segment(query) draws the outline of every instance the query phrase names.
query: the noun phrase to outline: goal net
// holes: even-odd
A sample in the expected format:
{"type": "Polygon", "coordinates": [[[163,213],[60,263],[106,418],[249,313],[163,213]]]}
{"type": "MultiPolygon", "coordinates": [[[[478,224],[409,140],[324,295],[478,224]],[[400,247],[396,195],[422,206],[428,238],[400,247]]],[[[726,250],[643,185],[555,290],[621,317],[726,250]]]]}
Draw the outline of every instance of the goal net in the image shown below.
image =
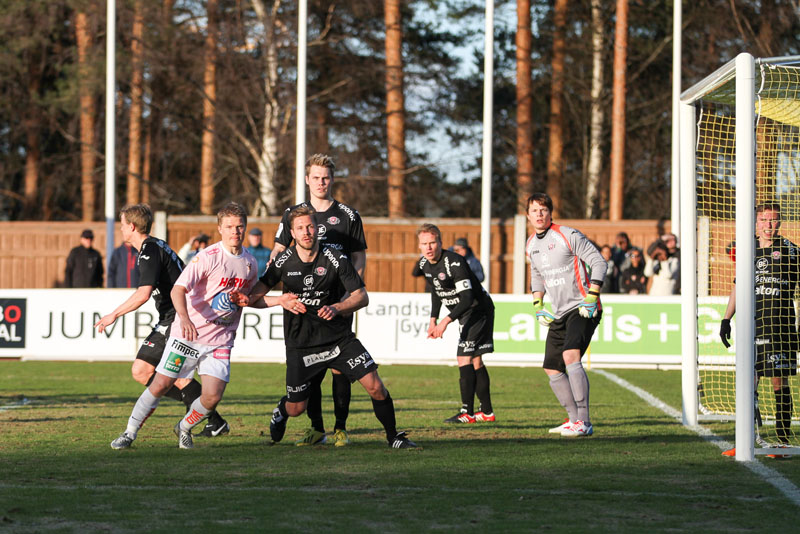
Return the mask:
{"type": "Polygon", "coordinates": [[[778,374],[786,375],[785,366],[796,366],[800,338],[797,308],[800,297],[800,258],[794,244],[800,244],[800,58],[755,59],[744,54],[682,94],[681,135],[691,130],[693,146],[683,139],[680,159],[693,158],[693,207],[682,198],[682,210],[695,209],[696,233],[696,331],[694,363],[687,367],[684,354],[684,372],[693,373],[694,391],[690,391],[684,379],[684,416],[688,423],[712,419],[737,419],[737,450],[741,423],[748,425],[753,444],[760,448],[781,446],[800,447],[800,382],[796,375],[774,378],[767,375],[755,381],[754,362],[766,359],[766,369],[779,368],[778,374]],[[779,216],[782,222],[777,234],[791,243],[776,242],[760,248],[755,222],[779,216]],[[724,346],[719,335],[720,323],[732,292],[737,297],[730,348],[724,346]],[[751,404],[747,417],[736,413],[748,396],[751,404]],[[692,125],[685,125],[686,106],[691,106],[692,125]],[[769,216],[754,213],[770,205],[769,216]],[[749,392],[743,397],[742,385],[749,382],[749,392]],[[791,414],[791,430],[786,429],[791,414]],[[737,376],[737,370],[749,376],[737,376]]]}

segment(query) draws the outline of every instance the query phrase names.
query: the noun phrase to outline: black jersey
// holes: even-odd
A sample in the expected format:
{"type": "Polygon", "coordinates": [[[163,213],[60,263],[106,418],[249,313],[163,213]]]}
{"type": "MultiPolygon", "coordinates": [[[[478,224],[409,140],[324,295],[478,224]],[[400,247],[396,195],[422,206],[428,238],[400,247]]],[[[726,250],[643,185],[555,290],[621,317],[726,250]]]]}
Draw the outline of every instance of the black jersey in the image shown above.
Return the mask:
{"type": "Polygon", "coordinates": [[[152,296],[159,314],[159,325],[170,325],[175,317],[175,311],[170,294],[175,282],[184,268],[184,264],[174,251],[162,240],[149,236],[143,242],[137,260],[137,264],[139,271],[139,286],[153,286],[152,296]]]}
{"type": "Polygon", "coordinates": [[[786,238],[777,237],[769,247],[758,247],[756,251],[754,277],[755,275],[755,307],[756,345],[764,345],[762,349],[769,353],[797,351],[800,347],[796,325],[796,317],[793,300],[800,280],[800,249],[786,238]]]}
{"type": "MultiPolygon", "coordinates": [[[[349,257],[354,252],[362,251],[367,249],[361,217],[357,211],[346,205],[334,200],[330,208],[323,212],[316,211],[313,215],[313,219],[317,226],[317,234],[320,245],[335,249],[349,257]]],[[[293,242],[288,221],[289,213],[294,209],[301,206],[311,206],[307,203],[302,203],[286,209],[283,216],[275,237],[275,242],[287,247],[293,242]]]]}
{"type": "Polygon", "coordinates": [[[352,315],[345,316],[337,315],[331,320],[321,319],[316,312],[323,306],[339,303],[346,292],[353,292],[364,287],[364,283],[347,258],[342,253],[327,247],[320,247],[317,255],[311,263],[302,262],[297,254],[296,246],[291,246],[276,257],[259,280],[270,289],[282,281],[284,293],[295,293],[306,308],[306,313],[296,315],[284,309],[284,335],[287,348],[304,350],[330,346],[354,335],[351,328],[352,322],[352,315]]]}
{"type": "Polygon", "coordinates": [[[438,317],[443,303],[450,311],[449,317],[453,321],[457,319],[464,325],[469,316],[475,313],[485,314],[494,310],[493,300],[479,282],[463,256],[448,250],[443,250],[439,261],[433,265],[423,256],[419,262],[419,268],[423,273],[426,279],[431,285],[431,317],[438,317]]]}

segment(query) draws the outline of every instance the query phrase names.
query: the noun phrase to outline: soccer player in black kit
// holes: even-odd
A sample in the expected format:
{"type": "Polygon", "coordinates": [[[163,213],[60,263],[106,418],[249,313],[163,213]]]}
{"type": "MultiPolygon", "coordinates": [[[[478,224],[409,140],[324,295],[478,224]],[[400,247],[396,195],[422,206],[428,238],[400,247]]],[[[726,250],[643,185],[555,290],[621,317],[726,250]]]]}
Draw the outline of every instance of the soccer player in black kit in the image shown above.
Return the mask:
{"type": "Polygon", "coordinates": [[[460,336],[457,351],[462,405],[459,413],[445,420],[446,423],[463,423],[492,422],[496,421],[491,402],[489,374],[482,360],[482,355],[493,352],[494,305],[490,296],[480,284],[464,257],[452,251],[443,250],[440,230],[434,225],[425,223],[417,231],[419,246],[422,256],[419,261],[419,269],[425,277],[427,286],[431,287],[431,314],[427,338],[441,338],[450,323],[458,319],[460,327],[460,336]],[[451,312],[439,322],[438,318],[443,303],[451,312]],[[474,398],[476,394],[480,402],[479,412],[474,412],[474,398]]]}
{"type": "MultiPolygon", "coordinates": [[[[286,209],[276,234],[271,257],[272,261],[293,242],[287,215],[296,207],[310,205],[315,211],[312,217],[317,224],[319,242],[323,246],[335,249],[345,255],[363,280],[366,263],[366,250],[367,246],[360,216],[356,210],[335,200],[332,195],[335,166],[331,157],[321,154],[314,154],[307,160],[305,168],[305,181],[309,188],[310,201],[286,209]]],[[[334,402],[335,427],[332,437],[334,446],[343,446],[350,443],[346,428],[351,396],[351,385],[349,380],[337,371],[332,369],[332,394],[334,402]]],[[[325,376],[323,372],[312,385],[307,410],[312,427],[306,431],[305,436],[295,444],[299,446],[325,443],[327,439],[322,414],[322,400],[321,383],[325,376]]]]}
{"type": "MultiPolygon", "coordinates": [[[[776,203],[765,203],[756,208],[756,237],[758,241],[755,258],[755,348],[756,392],[760,377],[769,377],[772,383],[776,406],[776,432],[779,443],[787,444],[791,435],[792,396],[787,377],[796,375],[797,367],[796,353],[800,347],[800,337],[797,330],[793,300],[800,278],[800,250],[794,243],[778,235],[781,224],[780,217],[780,205],[776,203]]],[[[736,311],[735,283],[719,330],[723,345],[730,348],[731,319],[736,311]]],[[[760,424],[760,416],[756,408],[756,416],[760,424]]]]}
{"type": "MultiPolygon", "coordinates": [[[[162,240],[149,235],[153,221],[153,214],[149,204],[126,205],[120,211],[120,229],[124,241],[140,251],[137,260],[137,266],[140,274],[138,287],[135,292],[112,312],[101,318],[94,326],[100,334],[119,317],[139,308],[152,296],[159,315],[158,322],[142,343],[132,366],[132,377],[144,386],[149,386],[154,377],[156,367],[159,363],[176,313],[170,295],[175,282],[184,268],[184,264],[173,250],[162,240]]],[[[201,394],[201,384],[195,379],[179,379],[165,395],[185,404],[187,411],[201,394]]],[[[210,437],[220,436],[229,432],[229,424],[215,411],[208,414],[208,422],[200,435],[210,437]]]]}
{"type": "Polygon", "coordinates": [[[377,372],[378,366],[352,331],[352,313],[368,304],[368,296],[362,280],[345,255],[334,249],[320,246],[317,236],[318,226],[313,217],[314,211],[310,206],[300,206],[290,211],[287,222],[296,244],[282,252],[269,266],[252,291],[249,298],[244,298],[236,304],[258,307],[281,305],[284,309],[284,334],[286,346],[286,394],[274,410],[270,423],[270,435],[274,442],[281,441],[285,432],[288,417],[299,416],[306,409],[310,392],[309,387],[330,368],[337,370],[351,382],[358,380],[371,397],[375,415],[384,427],[389,448],[417,448],[416,444],[408,439],[405,432],[397,432],[393,401],[377,372]],[[284,293],[279,297],[268,297],[265,292],[282,282],[284,293]]]}

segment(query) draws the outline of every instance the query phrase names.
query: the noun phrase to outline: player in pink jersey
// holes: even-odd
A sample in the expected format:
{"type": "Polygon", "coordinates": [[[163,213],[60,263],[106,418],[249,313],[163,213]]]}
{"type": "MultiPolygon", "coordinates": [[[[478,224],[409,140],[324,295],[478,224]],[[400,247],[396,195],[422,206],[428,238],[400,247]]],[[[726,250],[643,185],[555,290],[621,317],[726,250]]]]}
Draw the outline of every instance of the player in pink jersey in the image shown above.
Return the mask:
{"type": "Polygon", "coordinates": [[[231,301],[230,294],[234,291],[248,295],[258,276],[256,259],[242,246],[246,230],[247,216],[245,208],[237,203],[229,203],[218,214],[218,230],[223,240],[197,255],[180,275],[170,294],[176,311],[175,321],[152,383],[141,395],[134,406],[125,431],[110,444],[113,449],[128,448],[135,439],[140,428],[157,407],[160,399],[177,379],[193,376],[195,370],[202,378],[202,393],[181,421],[173,428],[180,448],[193,448],[191,429],[202,421],[219,404],[230,377],[230,355],[242,309],[231,301]]]}

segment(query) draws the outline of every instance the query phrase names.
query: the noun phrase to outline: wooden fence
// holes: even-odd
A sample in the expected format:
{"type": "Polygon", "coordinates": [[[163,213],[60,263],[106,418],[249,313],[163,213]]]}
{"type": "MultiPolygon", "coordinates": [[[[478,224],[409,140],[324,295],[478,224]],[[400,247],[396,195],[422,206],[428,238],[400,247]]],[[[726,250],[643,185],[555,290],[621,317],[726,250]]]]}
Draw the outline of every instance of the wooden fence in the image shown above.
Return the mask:
{"type": "MultiPolygon", "coordinates": [[[[93,229],[95,236],[95,246],[105,258],[106,225],[102,222],[0,222],[0,288],[46,288],[63,287],[66,258],[71,248],[79,244],[79,235],[84,228],[93,229]]],[[[396,219],[365,217],[364,224],[368,247],[365,283],[369,291],[400,292],[419,292],[424,290],[424,280],[410,276],[414,263],[419,257],[415,230],[423,222],[432,222],[442,230],[444,247],[450,247],[458,237],[466,237],[475,254],[480,256],[480,221],[475,219],[396,219]]],[[[491,227],[491,274],[490,293],[512,293],[528,291],[529,276],[524,257],[525,240],[530,231],[522,217],[493,221],[491,227]]],[[[589,220],[558,220],[560,224],[578,228],[598,245],[613,244],[616,234],[621,231],[627,232],[633,244],[644,249],[658,236],[656,220],[631,220],[616,222],[589,220]]],[[[167,237],[167,241],[176,251],[193,236],[203,233],[209,234],[212,243],[219,240],[215,216],[172,216],[165,219],[167,224],[154,227],[153,234],[159,237],[167,237]]],[[[265,246],[271,246],[280,219],[276,217],[250,219],[249,228],[258,227],[263,231],[265,246]]],[[[121,235],[117,224],[114,239],[115,247],[121,243],[121,235]]]]}

